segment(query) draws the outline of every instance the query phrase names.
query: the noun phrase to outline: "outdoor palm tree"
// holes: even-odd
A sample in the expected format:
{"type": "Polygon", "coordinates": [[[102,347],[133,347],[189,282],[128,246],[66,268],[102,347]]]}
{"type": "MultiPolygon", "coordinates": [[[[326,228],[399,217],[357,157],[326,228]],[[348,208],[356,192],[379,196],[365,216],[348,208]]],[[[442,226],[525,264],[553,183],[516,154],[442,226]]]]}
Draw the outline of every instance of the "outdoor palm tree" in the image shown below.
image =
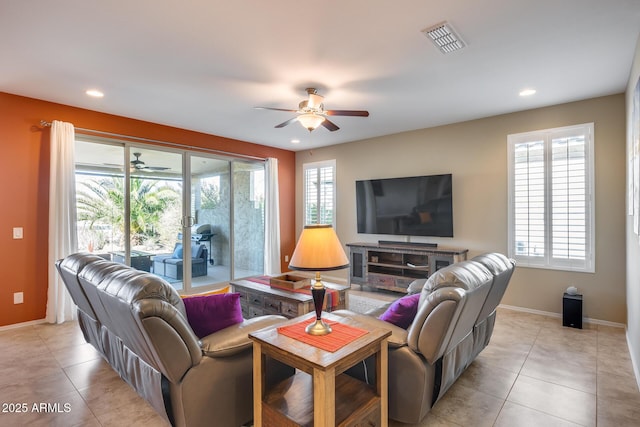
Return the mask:
{"type": "MultiPolygon", "coordinates": [[[[131,241],[133,245],[141,244],[150,238],[156,238],[159,234],[158,228],[162,215],[172,208],[179,208],[179,192],[174,188],[161,181],[132,177],[130,181],[130,225],[131,241]]],[[[109,177],[105,178],[97,178],[80,182],[81,189],[77,191],[77,209],[78,221],[88,222],[90,230],[96,225],[108,225],[119,232],[119,239],[122,240],[124,236],[125,213],[124,204],[124,179],[120,177],[109,177]]]]}

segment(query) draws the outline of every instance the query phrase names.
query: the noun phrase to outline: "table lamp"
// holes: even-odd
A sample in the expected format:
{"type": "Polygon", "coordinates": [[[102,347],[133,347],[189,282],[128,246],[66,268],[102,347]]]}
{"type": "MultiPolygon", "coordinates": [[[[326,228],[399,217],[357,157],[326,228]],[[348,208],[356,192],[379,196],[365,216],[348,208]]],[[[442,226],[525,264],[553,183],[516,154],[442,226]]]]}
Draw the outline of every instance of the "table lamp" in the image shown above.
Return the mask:
{"type": "Polygon", "coordinates": [[[316,273],[315,280],[311,289],[317,319],[305,329],[308,334],[315,335],[325,335],[331,332],[331,327],[321,320],[321,315],[326,289],[321,280],[320,272],[348,268],[349,261],[337,236],[331,225],[310,225],[304,227],[290,261],[289,268],[302,271],[312,271],[316,273]]]}

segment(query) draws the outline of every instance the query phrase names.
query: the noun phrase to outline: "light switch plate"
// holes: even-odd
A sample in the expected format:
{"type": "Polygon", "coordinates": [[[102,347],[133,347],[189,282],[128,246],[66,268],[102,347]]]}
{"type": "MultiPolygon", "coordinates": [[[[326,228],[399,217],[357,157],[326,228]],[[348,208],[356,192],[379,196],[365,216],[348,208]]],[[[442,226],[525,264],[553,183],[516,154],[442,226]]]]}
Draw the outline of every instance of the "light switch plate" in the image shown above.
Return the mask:
{"type": "Polygon", "coordinates": [[[21,227],[14,227],[13,230],[13,239],[22,239],[23,237],[23,228],[21,227]]]}
{"type": "Polygon", "coordinates": [[[24,296],[23,292],[17,292],[13,294],[14,298],[14,304],[22,304],[24,301],[24,296]]]}

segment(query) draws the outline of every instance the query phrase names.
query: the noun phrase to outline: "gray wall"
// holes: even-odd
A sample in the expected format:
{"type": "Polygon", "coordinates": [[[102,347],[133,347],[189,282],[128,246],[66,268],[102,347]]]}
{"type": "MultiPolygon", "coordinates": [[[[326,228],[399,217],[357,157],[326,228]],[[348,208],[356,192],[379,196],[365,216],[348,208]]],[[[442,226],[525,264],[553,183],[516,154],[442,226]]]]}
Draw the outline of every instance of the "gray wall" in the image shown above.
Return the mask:
{"type": "MultiPolygon", "coordinates": [[[[626,243],[627,275],[626,286],[627,308],[627,338],[636,376],[640,386],[640,237],[634,233],[634,229],[631,216],[627,216],[626,227],[626,243]]],[[[631,140],[631,118],[633,103],[632,96],[636,83],[640,77],[640,38],[636,46],[636,50],[634,62],[631,72],[627,92],[626,102],[627,110],[627,137],[631,140]]]]}
{"type": "MultiPolygon", "coordinates": [[[[596,270],[595,274],[566,272],[518,267],[502,303],[546,312],[561,313],[562,292],[570,285],[576,285],[584,296],[584,315],[590,318],[619,323],[626,323],[625,278],[625,101],[623,93],[599,98],[376,138],[296,153],[296,200],[302,200],[302,164],[307,162],[337,159],[337,216],[336,231],[343,244],[360,241],[401,240],[399,236],[365,235],[356,233],[355,181],[359,179],[446,173],[453,173],[454,211],[454,238],[412,238],[412,241],[429,241],[445,246],[469,249],[470,257],[489,251],[507,252],[507,134],[592,122],[595,122],[596,254],[596,270]]],[[[298,234],[302,223],[302,209],[298,203],[296,214],[298,234]]],[[[344,281],[349,276],[346,270],[330,274],[344,281]]]]}

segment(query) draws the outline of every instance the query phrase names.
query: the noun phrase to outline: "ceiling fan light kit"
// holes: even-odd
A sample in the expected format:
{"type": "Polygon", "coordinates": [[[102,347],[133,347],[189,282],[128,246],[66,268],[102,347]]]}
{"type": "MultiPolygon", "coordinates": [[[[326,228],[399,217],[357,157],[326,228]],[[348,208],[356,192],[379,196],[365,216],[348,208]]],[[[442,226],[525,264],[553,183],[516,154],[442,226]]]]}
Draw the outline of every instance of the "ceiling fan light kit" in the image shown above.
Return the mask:
{"type": "Polygon", "coordinates": [[[306,113],[298,116],[298,120],[302,125],[304,127],[310,131],[310,132],[317,128],[320,124],[326,120],[326,118],[322,116],[318,115],[314,113],[306,113]]]}
{"type": "Polygon", "coordinates": [[[275,128],[281,128],[286,126],[293,122],[298,121],[304,127],[311,132],[321,125],[330,131],[335,131],[340,128],[329,120],[326,116],[339,116],[368,117],[370,112],[362,110],[325,110],[323,102],[324,97],[317,94],[316,88],[307,88],[308,99],[301,101],[298,106],[298,110],[291,110],[279,108],[265,107],[255,107],[259,109],[265,109],[279,111],[293,112],[299,115],[275,126],[275,128]]]}
{"type": "Polygon", "coordinates": [[[324,98],[323,96],[317,95],[316,90],[317,89],[312,88],[308,88],[307,90],[309,97],[308,101],[307,102],[307,108],[312,109],[320,109],[320,111],[323,107],[322,103],[324,98]]]}

